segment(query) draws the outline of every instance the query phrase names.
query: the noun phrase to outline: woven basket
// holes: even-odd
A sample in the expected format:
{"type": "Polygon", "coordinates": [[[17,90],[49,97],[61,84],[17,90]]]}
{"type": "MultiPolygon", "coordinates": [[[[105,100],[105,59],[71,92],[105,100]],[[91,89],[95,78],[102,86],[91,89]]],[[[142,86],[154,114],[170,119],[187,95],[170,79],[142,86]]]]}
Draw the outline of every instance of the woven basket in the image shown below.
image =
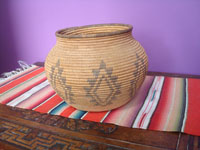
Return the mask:
{"type": "Polygon", "coordinates": [[[45,62],[45,69],[48,81],[60,97],[64,99],[68,104],[80,110],[89,111],[102,111],[114,109],[123,105],[133,98],[134,95],[143,82],[145,77],[148,65],[148,61],[147,56],[142,46],[132,36],[132,26],[123,24],[101,24],[95,25],[68,28],[60,30],[56,32],[57,41],[56,44],[49,53],[45,62]]]}

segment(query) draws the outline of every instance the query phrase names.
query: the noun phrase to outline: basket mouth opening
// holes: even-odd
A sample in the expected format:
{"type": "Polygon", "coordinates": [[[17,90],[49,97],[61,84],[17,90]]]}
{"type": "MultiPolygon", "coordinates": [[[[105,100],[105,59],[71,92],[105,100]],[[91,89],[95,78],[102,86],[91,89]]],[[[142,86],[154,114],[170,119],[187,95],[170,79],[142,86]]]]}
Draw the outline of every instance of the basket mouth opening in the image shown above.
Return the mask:
{"type": "Polygon", "coordinates": [[[57,31],[56,34],[57,37],[66,38],[77,38],[94,37],[99,37],[106,36],[115,35],[132,31],[132,25],[124,24],[97,24],[95,25],[91,25],[76,27],[67,28],[63,29],[57,31]]]}

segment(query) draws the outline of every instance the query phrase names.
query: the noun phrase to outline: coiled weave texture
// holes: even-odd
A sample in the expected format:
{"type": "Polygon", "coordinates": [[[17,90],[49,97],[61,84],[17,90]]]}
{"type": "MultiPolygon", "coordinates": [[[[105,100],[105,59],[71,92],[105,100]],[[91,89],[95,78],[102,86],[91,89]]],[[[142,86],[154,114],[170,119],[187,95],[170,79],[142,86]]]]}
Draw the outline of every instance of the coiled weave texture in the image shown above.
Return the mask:
{"type": "Polygon", "coordinates": [[[143,48],[138,41],[135,40],[132,36],[132,26],[121,24],[102,24],[98,25],[76,27],[60,30],[56,32],[57,40],[56,44],[49,53],[45,62],[45,69],[47,78],[54,89],[67,103],[80,110],[93,111],[101,111],[110,110],[121,106],[128,102],[134,95],[143,82],[148,68],[148,61],[147,56],[143,48]]]}

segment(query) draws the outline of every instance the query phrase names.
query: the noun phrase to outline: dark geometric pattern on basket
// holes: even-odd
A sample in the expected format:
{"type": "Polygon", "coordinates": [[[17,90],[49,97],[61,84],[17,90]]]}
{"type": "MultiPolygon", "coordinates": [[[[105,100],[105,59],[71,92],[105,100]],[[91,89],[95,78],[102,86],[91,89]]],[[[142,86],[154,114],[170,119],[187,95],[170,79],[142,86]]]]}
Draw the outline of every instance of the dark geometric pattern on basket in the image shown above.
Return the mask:
{"type": "Polygon", "coordinates": [[[5,141],[19,149],[24,149],[45,150],[53,150],[57,149],[62,150],[70,150],[75,149],[82,150],[86,150],[86,149],[90,150],[102,148],[107,150],[118,149],[117,147],[113,146],[104,145],[97,143],[87,141],[76,137],[72,137],[68,135],[64,135],[64,136],[52,134],[48,132],[42,130],[36,129],[29,127],[27,127],[10,122],[0,120],[0,139],[1,141],[5,141]]]}
{"type": "Polygon", "coordinates": [[[121,85],[118,83],[117,82],[118,77],[116,76],[112,76],[112,74],[113,68],[107,68],[105,62],[102,60],[100,64],[100,65],[99,69],[94,69],[92,70],[94,77],[95,78],[89,78],[88,81],[89,85],[90,83],[90,87],[84,87],[84,89],[86,92],[86,97],[87,97],[91,99],[90,101],[94,103],[95,106],[105,106],[113,103],[111,102],[117,98],[115,97],[121,93],[120,90],[121,85]],[[107,92],[105,98],[100,97],[102,96],[101,93],[99,95],[98,91],[104,89],[102,88],[102,84],[103,80],[109,90],[105,92],[107,92]]]}
{"type": "Polygon", "coordinates": [[[140,56],[136,53],[136,58],[137,58],[136,60],[138,61],[135,61],[134,65],[136,69],[134,70],[133,75],[134,80],[131,80],[130,83],[131,84],[130,89],[130,97],[132,98],[134,96],[135,92],[137,89],[137,83],[140,77],[140,75],[141,71],[146,72],[146,66],[143,58],[142,57],[138,57],[140,56]],[[139,67],[143,66],[142,67],[142,68],[139,67]]]}
{"type": "Polygon", "coordinates": [[[65,79],[62,75],[63,71],[63,68],[60,67],[60,61],[59,58],[55,66],[52,66],[51,69],[50,78],[52,86],[59,96],[61,96],[63,99],[68,100],[69,100],[69,103],[75,103],[73,98],[73,94],[71,90],[72,89],[71,86],[67,85],[66,78],[65,79]],[[63,91],[64,89],[64,95],[62,94],[63,93],[59,91],[61,90],[57,88],[57,84],[56,82],[57,80],[62,88],[63,91]]]}

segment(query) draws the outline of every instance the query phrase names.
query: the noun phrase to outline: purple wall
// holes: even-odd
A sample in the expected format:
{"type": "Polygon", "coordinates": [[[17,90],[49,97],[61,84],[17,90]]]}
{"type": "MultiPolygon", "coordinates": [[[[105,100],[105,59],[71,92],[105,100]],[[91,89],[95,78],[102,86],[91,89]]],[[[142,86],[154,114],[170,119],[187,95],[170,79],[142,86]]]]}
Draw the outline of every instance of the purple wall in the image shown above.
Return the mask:
{"type": "Polygon", "coordinates": [[[133,33],[134,37],[141,43],[146,50],[149,60],[149,71],[155,71],[194,74],[200,74],[200,4],[200,0],[165,0],[167,1],[151,0],[146,1],[142,0],[138,1],[134,0],[75,0],[4,0],[0,0],[0,62],[1,66],[0,71],[6,71],[14,67],[17,60],[23,60],[29,63],[32,63],[38,61],[44,61],[46,56],[55,43],[56,38],[54,34],[56,30],[67,27],[103,23],[123,23],[132,24],[134,28],[133,33]]]}

